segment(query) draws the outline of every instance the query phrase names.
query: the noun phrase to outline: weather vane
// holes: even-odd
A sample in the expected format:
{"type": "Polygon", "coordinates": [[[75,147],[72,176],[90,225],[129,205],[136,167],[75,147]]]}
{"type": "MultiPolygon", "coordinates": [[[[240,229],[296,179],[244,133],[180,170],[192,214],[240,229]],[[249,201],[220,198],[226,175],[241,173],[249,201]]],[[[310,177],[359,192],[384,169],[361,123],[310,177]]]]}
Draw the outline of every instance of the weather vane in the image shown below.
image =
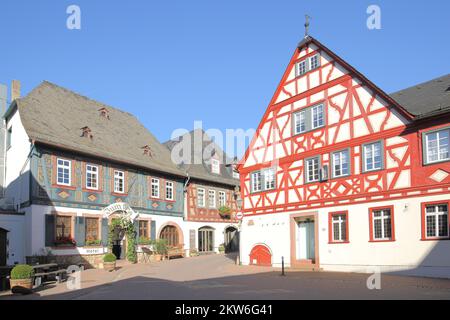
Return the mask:
{"type": "Polygon", "coordinates": [[[311,17],[309,15],[305,15],[305,38],[309,36],[309,30],[310,22],[309,22],[311,17]]]}

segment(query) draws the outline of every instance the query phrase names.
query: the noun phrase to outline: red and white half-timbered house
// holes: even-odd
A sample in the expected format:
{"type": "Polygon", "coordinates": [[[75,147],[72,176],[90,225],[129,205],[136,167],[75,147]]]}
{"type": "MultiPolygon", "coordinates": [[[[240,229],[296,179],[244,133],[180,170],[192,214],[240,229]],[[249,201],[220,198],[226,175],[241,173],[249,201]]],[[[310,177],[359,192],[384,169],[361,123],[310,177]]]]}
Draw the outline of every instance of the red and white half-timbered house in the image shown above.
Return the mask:
{"type": "Polygon", "coordinates": [[[404,272],[427,275],[450,276],[449,234],[450,168],[449,155],[450,75],[445,76],[391,95],[387,94],[317,40],[308,36],[298,46],[239,166],[244,217],[241,230],[241,260],[243,264],[269,265],[280,266],[283,258],[287,267],[340,271],[371,272],[376,268],[382,272],[404,272]]]}

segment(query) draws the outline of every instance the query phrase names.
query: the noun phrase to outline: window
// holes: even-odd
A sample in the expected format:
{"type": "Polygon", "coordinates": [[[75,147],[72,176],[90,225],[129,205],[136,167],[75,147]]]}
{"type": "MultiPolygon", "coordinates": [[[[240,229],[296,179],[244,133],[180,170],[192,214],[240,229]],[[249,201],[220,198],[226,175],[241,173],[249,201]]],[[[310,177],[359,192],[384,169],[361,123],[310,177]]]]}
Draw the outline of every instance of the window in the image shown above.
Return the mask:
{"type": "Polygon", "coordinates": [[[159,198],[160,196],[160,183],[159,179],[153,178],[151,180],[151,197],[154,198],[159,198]]]}
{"type": "Polygon", "coordinates": [[[11,127],[7,130],[6,143],[6,150],[7,150],[11,147],[12,139],[12,127],[11,127]]]}
{"type": "Polygon", "coordinates": [[[294,114],[294,132],[295,134],[299,134],[305,132],[306,130],[306,115],[305,111],[301,111],[294,114]]]}
{"type": "Polygon", "coordinates": [[[148,239],[149,237],[149,222],[146,220],[139,220],[138,236],[139,238],[143,238],[148,239]]]}
{"type": "Polygon", "coordinates": [[[166,200],[174,200],[174,186],[173,182],[166,181],[166,189],[165,187],[166,195],[166,200]]]}
{"type": "Polygon", "coordinates": [[[222,207],[226,205],[226,193],[223,191],[219,191],[219,207],[222,207]]]}
{"type": "Polygon", "coordinates": [[[88,245],[89,243],[90,242],[94,242],[99,240],[99,219],[97,218],[86,218],[85,221],[85,239],[87,243],[88,245]]]}
{"type": "Polygon", "coordinates": [[[308,70],[307,64],[307,60],[305,60],[298,62],[296,65],[296,77],[304,75],[308,70]]]}
{"type": "Polygon", "coordinates": [[[449,140],[450,128],[445,129],[425,134],[424,149],[425,153],[424,158],[426,164],[450,160],[449,145],[449,140]]]}
{"type": "Polygon", "coordinates": [[[330,242],[332,243],[347,242],[348,240],[348,235],[347,212],[342,212],[338,213],[330,213],[329,221],[330,233],[330,242]]]}
{"type": "Polygon", "coordinates": [[[91,189],[98,190],[98,177],[99,175],[98,170],[99,172],[98,166],[87,164],[86,167],[86,187],[87,189],[91,189]]]}
{"type": "Polygon", "coordinates": [[[219,160],[215,159],[211,159],[212,173],[219,174],[220,174],[220,164],[219,160]]]}
{"type": "Polygon", "coordinates": [[[270,169],[263,170],[264,178],[264,189],[267,190],[275,189],[275,173],[274,169],[270,168],[270,169]]]}
{"type": "Polygon", "coordinates": [[[310,70],[312,70],[317,69],[320,65],[320,56],[321,55],[317,54],[311,57],[310,58],[310,70]]]}
{"type": "Polygon", "coordinates": [[[262,190],[261,176],[261,172],[258,171],[251,174],[251,186],[252,192],[258,192],[262,190]]]}
{"type": "Polygon", "coordinates": [[[364,145],[363,148],[363,158],[364,170],[365,172],[370,171],[379,170],[383,168],[383,162],[382,145],[381,141],[380,141],[373,143],[364,145]]]}
{"type": "Polygon", "coordinates": [[[393,224],[392,209],[387,208],[385,209],[371,209],[371,241],[394,240],[393,233],[393,224]]]}
{"type": "Polygon", "coordinates": [[[58,242],[63,240],[70,239],[72,236],[72,217],[68,216],[56,216],[56,239],[58,242]]]}
{"type": "Polygon", "coordinates": [[[197,191],[197,196],[198,206],[201,207],[205,207],[205,189],[198,188],[197,191]]]}
{"type": "Polygon", "coordinates": [[[252,192],[266,191],[270,190],[275,189],[276,185],[276,180],[275,176],[276,172],[274,168],[267,168],[269,169],[264,169],[260,171],[254,172],[251,175],[251,184],[252,192]]]}
{"type": "Polygon", "coordinates": [[[239,173],[240,172],[238,172],[234,170],[233,170],[232,174],[233,178],[238,179],[240,178],[239,173]]]}
{"type": "Polygon", "coordinates": [[[216,194],[215,190],[209,190],[208,193],[208,204],[210,208],[216,208],[216,194]]]}
{"type": "Polygon", "coordinates": [[[323,104],[322,104],[312,107],[312,129],[315,129],[323,126],[324,124],[324,108],[323,104]]]}
{"type": "Polygon", "coordinates": [[[350,161],[349,160],[349,150],[342,150],[344,151],[339,151],[332,154],[332,162],[333,160],[332,169],[333,177],[339,177],[346,176],[350,174],[349,165],[350,161]]]}
{"type": "Polygon", "coordinates": [[[125,173],[122,171],[114,171],[114,192],[117,193],[123,193],[125,192],[124,183],[124,179],[125,173]]]}
{"type": "Polygon", "coordinates": [[[58,158],[57,161],[57,184],[61,185],[70,186],[71,184],[71,161],[63,159],[58,158]]]}
{"type": "Polygon", "coordinates": [[[425,239],[429,239],[448,238],[449,236],[448,208],[448,203],[443,203],[441,204],[425,205],[424,220],[425,225],[424,226],[425,239]]]}
{"type": "Polygon", "coordinates": [[[316,182],[320,180],[320,161],[319,157],[314,157],[316,158],[312,158],[305,160],[305,164],[306,168],[305,172],[306,176],[306,181],[307,183],[316,182]]]}

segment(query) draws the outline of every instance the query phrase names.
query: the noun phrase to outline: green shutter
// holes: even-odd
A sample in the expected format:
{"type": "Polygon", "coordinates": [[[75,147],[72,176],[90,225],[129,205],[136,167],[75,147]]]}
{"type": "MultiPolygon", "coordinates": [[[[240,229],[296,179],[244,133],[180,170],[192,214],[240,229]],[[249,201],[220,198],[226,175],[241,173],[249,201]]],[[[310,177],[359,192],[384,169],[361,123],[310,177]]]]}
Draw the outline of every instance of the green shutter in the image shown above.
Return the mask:
{"type": "Polygon", "coordinates": [[[79,247],[83,247],[85,244],[85,218],[83,217],[76,217],[75,234],[75,240],[78,248],[79,247]]]}
{"type": "Polygon", "coordinates": [[[102,244],[105,248],[106,247],[108,246],[109,234],[109,226],[108,224],[109,222],[107,218],[103,218],[102,221],[102,235],[101,233],[102,244]]]}
{"type": "Polygon", "coordinates": [[[54,246],[55,236],[55,216],[53,215],[45,215],[45,245],[46,247],[50,247],[54,246]]]}
{"type": "Polygon", "coordinates": [[[151,240],[156,240],[156,221],[153,221],[152,219],[151,224],[151,230],[150,228],[151,234],[151,240]]]}
{"type": "Polygon", "coordinates": [[[137,241],[139,238],[139,220],[135,220],[133,223],[135,231],[135,237],[137,241]]]}

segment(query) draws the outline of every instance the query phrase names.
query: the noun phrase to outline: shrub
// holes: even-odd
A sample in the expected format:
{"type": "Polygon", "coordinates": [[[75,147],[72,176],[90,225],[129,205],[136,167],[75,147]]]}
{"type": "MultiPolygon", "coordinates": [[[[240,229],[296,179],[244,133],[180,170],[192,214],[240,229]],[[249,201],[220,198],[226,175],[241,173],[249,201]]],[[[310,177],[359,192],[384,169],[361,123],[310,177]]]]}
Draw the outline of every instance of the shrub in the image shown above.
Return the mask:
{"type": "Polygon", "coordinates": [[[18,265],[14,267],[11,272],[11,278],[12,280],[16,280],[31,279],[34,275],[34,269],[29,265],[18,265]]]}
{"type": "Polygon", "coordinates": [[[222,244],[218,247],[219,252],[221,253],[225,252],[225,246],[226,245],[222,244]]]}
{"type": "Polygon", "coordinates": [[[163,239],[160,239],[152,241],[152,244],[157,254],[163,255],[167,254],[168,250],[167,240],[163,239]]]}
{"type": "Polygon", "coordinates": [[[86,240],[85,245],[88,246],[100,246],[101,244],[101,240],[86,240]]]}
{"type": "Polygon", "coordinates": [[[138,241],[138,244],[141,245],[148,245],[152,244],[152,241],[146,237],[140,237],[138,241]]]}
{"type": "Polygon", "coordinates": [[[111,253],[108,253],[104,256],[103,261],[108,263],[111,262],[115,262],[117,259],[115,255],[111,253]]]}

